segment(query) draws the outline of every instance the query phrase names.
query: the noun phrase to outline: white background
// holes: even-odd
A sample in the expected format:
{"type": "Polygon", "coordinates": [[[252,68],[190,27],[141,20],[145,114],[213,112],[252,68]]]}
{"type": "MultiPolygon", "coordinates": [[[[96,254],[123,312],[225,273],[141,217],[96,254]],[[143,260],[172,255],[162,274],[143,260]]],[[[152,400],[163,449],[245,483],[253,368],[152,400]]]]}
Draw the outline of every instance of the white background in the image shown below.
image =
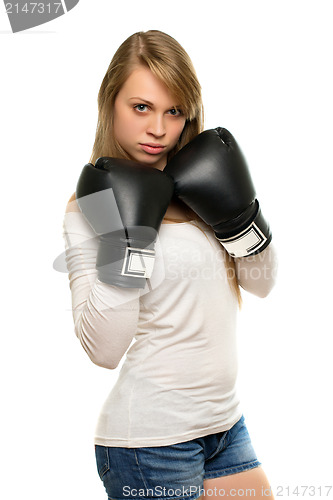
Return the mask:
{"type": "MultiPolygon", "coordinates": [[[[298,485],[332,486],[332,316],[331,219],[333,82],[332,63],[333,34],[331,1],[210,0],[205,2],[170,0],[166,2],[143,1],[82,0],[71,12],[49,23],[22,33],[12,34],[3,8],[0,15],[1,73],[0,85],[1,155],[1,276],[2,280],[1,349],[1,498],[44,500],[105,500],[104,488],[97,475],[93,447],[94,430],[99,410],[118,374],[93,365],[84,352],[74,334],[67,274],[54,271],[52,261],[63,251],[62,228],[63,212],[84,164],[89,160],[96,127],[98,90],[113,53],[124,39],[139,30],[160,29],[175,37],[190,54],[202,85],[206,117],[205,128],[224,126],[233,132],[247,157],[263,211],[271,225],[279,259],[279,278],[275,290],[264,300],[243,293],[244,305],[239,317],[239,390],[252,440],[278,498],[296,498],[291,490],[298,485]]],[[[327,498],[324,487],[321,496],[327,498]]]]}

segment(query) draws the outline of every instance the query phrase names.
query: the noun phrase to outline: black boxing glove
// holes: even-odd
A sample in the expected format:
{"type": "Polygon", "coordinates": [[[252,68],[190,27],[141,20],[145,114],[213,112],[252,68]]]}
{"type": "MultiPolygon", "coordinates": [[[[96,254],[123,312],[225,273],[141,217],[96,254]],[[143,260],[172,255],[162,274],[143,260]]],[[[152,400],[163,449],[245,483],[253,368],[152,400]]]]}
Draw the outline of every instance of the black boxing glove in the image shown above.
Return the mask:
{"type": "Polygon", "coordinates": [[[154,246],[159,228],[173,193],[173,181],[167,174],[159,170],[128,160],[103,157],[97,160],[95,166],[90,163],[84,166],[76,187],[76,196],[77,202],[83,214],[99,238],[99,244],[96,267],[100,281],[112,285],[131,288],[144,288],[146,284],[146,279],[150,277],[154,266],[155,254],[154,246]]]}
{"type": "Polygon", "coordinates": [[[212,227],[218,239],[230,255],[234,257],[244,257],[263,251],[268,245],[272,238],[269,226],[262,214],[246,161],[237,143],[232,135],[228,130],[220,127],[202,132],[180,150],[165,167],[164,171],[172,177],[175,183],[175,194],[207,223],[212,227]]]}

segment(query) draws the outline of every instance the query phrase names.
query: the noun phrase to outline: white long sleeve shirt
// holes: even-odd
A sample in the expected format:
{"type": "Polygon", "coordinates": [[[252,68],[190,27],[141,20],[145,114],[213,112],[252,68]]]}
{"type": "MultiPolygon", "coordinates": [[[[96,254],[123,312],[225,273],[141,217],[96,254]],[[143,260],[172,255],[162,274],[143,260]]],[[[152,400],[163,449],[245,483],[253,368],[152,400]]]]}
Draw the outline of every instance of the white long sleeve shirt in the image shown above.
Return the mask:
{"type": "MultiPolygon", "coordinates": [[[[115,287],[99,281],[95,267],[98,245],[96,235],[79,210],[65,213],[64,234],[72,300],[75,332],[93,363],[110,369],[115,368],[126,353],[118,378],[102,408],[96,430],[95,443],[106,446],[136,447],[169,445],[229,429],[242,415],[236,389],[237,367],[236,336],[237,298],[228,281],[225,263],[226,254],[211,229],[203,223],[195,221],[161,225],[156,248],[157,254],[153,277],[144,290],[115,287]]],[[[274,284],[276,261],[274,249],[271,244],[257,256],[235,259],[239,285],[260,297],[266,296],[274,284]],[[256,273],[250,273],[255,266],[256,273]]]]}

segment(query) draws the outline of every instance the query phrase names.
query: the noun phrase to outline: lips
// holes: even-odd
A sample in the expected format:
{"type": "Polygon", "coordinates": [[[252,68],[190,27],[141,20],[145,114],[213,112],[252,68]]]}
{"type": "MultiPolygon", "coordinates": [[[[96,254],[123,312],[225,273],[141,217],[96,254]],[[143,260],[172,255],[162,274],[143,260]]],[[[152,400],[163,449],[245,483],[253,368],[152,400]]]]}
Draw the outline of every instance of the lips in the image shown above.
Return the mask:
{"type": "Polygon", "coordinates": [[[140,143],[140,146],[142,150],[149,154],[158,154],[162,152],[165,148],[166,146],[160,144],[150,143],[140,143]]]}

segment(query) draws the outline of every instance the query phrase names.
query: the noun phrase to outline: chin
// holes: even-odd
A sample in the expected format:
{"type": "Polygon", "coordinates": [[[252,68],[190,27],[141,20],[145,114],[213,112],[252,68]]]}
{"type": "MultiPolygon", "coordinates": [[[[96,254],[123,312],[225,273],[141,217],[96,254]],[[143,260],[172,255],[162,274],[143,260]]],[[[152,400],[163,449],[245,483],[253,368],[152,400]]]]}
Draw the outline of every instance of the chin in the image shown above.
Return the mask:
{"type": "Polygon", "coordinates": [[[159,170],[163,170],[166,164],[166,162],[153,162],[145,161],[147,162],[142,161],[141,163],[152,168],[159,169],[159,170]]]}
{"type": "Polygon", "coordinates": [[[153,168],[157,168],[158,169],[163,170],[165,166],[167,163],[167,157],[165,156],[158,158],[157,158],[153,155],[149,155],[145,154],[143,155],[139,155],[137,156],[135,161],[142,163],[153,168]]]}

